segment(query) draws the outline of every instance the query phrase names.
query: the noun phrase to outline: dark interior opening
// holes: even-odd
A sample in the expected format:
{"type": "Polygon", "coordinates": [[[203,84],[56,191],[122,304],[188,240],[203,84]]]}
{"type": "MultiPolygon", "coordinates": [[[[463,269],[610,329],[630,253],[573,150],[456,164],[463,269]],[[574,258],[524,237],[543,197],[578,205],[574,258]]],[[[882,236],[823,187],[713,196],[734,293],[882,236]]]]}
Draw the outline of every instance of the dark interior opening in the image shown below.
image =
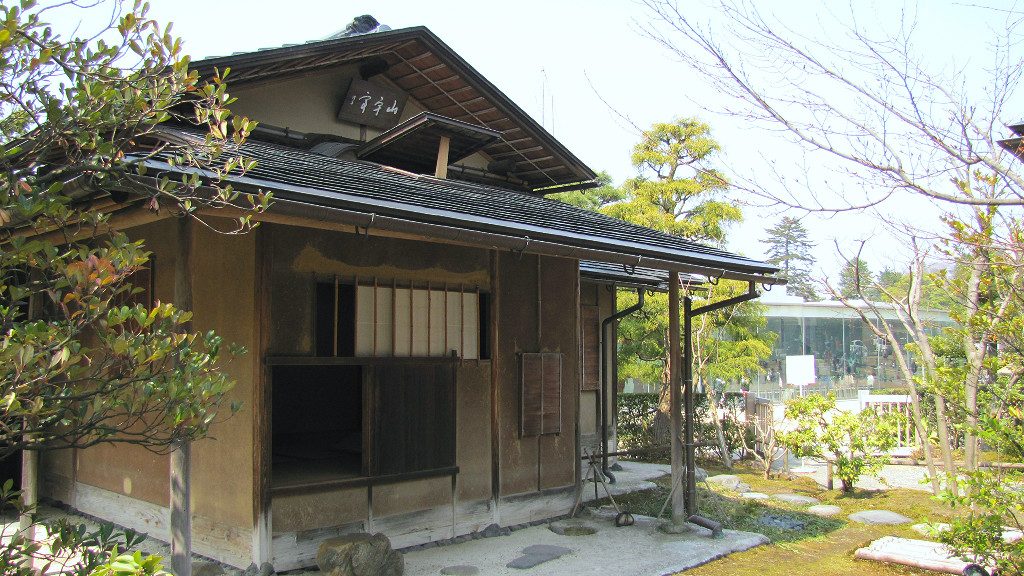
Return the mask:
{"type": "Polygon", "coordinates": [[[19,450],[0,458],[0,485],[9,480],[13,480],[15,490],[20,489],[20,484],[22,469],[22,451],[19,450]]]}
{"type": "Polygon", "coordinates": [[[272,381],[272,483],[277,485],[360,476],[365,474],[363,451],[363,418],[362,369],[358,366],[278,366],[273,368],[272,381]]]}
{"type": "Polygon", "coordinates": [[[315,343],[317,356],[334,356],[349,357],[354,356],[355,334],[355,286],[347,284],[337,284],[320,282],[316,285],[315,308],[315,343]]]}
{"type": "Polygon", "coordinates": [[[491,320],[490,295],[486,293],[480,293],[478,305],[479,340],[478,345],[478,357],[481,359],[490,359],[491,347],[491,339],[490,328],[491,320]]]}

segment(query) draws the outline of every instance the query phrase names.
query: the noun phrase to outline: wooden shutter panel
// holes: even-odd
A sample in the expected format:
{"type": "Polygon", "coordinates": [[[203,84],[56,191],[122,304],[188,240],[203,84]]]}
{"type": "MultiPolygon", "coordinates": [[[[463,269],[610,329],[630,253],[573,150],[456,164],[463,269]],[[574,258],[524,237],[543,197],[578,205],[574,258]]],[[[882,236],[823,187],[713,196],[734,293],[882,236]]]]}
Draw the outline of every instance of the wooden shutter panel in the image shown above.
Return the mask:
{"type": "Polygon", "coordinates": [[[370,376],[373,391],[372,450],[369,469],[371,475],[398,474],[455,466],[455,366],[451,361],[383,364],[373,366],[370,376]]]}
{"type": "Polygon", "coordinates": [[[542,424],[542,434],[560,434],[561,416],[561,404],[562,376],[561,364],[562,354],[549,353],[543,355],[542,424]]]}
{"type": "Polygon", "coordinates": [[[581,306],[581,333],[583,360],[583,376],[581,380],[581,389],[585,391],[595,391],[600,389],[600,331],[599,310],[598,306],[581,306]]]}
{"type": "Polygon", "coordinates": [[[562,353],[522,353],[521,358],[521,436],[525,437],[560,433],[561,417],[562,353]]]}
{"type": "Polygon", "coordinates": [[[542,403],[543,365],[541,354],[533,353],[522,353],[521,361],[521,437],[540,436],[542,428],[541,415],[542,403]]]}

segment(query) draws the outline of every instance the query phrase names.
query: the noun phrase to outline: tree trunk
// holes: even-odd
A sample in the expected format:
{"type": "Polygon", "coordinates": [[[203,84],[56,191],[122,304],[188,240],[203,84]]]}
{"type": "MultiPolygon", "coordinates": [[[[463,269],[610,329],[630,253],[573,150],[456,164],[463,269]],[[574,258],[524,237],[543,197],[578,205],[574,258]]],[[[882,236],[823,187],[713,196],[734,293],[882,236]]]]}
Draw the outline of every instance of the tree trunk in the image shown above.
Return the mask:
{"type": "Polygon", "coordinates": [[[971,271],[966,294],[967,316],[964,323],[966,333],[963,344],[967,365],[967,372],[964,385],[966,420],[967,425],[964,434],[964,463],[967,470],[972,471],[976,469],[977,459],[977,438],[976,433],[978,421],[977,392],[985,354],[985,336],[988,332],[982,329],[981,334],[975,335],[972,330],[972,321],[980,313],[982,276],[987,268],[987,259],[983,253],[976,253],[971,263],[971,271]]]}
{"type": "Polygon", "coordinates": [[[931,450],[930,440],[926,423],[920,409],[920,396],[917,390],[916,384],[911,380],[910,390],[911,406],[915,429],[924,456],[929,477],[934,495],[938,496],[941,491],[941,484],[937,475],[933,456],[931,450]]]}
{"type": "Polygon", "coordinates": [[[723,427],[722,422],[718,417],[716,411],[712,411],[712,418],[714,422],[718,442],[723,464],[728,469],[732,470],[732,460],[728,448],[723,427]]]}

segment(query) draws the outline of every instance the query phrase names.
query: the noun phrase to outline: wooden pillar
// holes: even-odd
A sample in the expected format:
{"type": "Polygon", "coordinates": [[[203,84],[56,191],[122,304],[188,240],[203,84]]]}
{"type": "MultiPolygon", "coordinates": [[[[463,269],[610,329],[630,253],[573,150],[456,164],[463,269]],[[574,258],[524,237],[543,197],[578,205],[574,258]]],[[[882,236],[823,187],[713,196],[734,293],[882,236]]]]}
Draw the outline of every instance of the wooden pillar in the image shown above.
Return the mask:
{"type": "Polygon", "coordinates": [[[270,346],[270,330],[271,312],[270,299],[273,257],[272,253],[271,226],[264,224],[255,231],[256,294],[254,316],[256,324],[256,338],[257,346],[252,359],[255,378],[252,402],[254,447],[253,458],[253,562],[258,566],[272,561],[271,475],[272,469],[272,381],[270,371],[264,361],[270,346]]]}
{"type": "Polygon", "coordinates": [[[498,321],[500,309],[500,253],[495,250],[490,250],[490,283],[491,291],[489,320],[491,371],[490,395],[491,472],[492,504],[493,521],[498,523],[498,503],[500,499],[500,443],[499,400],[499,386],[500,374],[499,370],[500,350],[499,341],[500,335],[500,325],[498,321]]]}
{"type": "Polygon", "coordinates": [[[684,500],[683,455],[681,440],[680,385],[680,320],[679,297],[679,273],[672,270],[669,274],[669,335],[669,394],[671,433],[671,451],[672,507],[671,518],[673,524],[680,525],[686,523],[685,504],[684,500]]]}
{"type": "MultiPolygon", "coordinates": [[[[21,452],[22,456],[21,477],[21,501],[26,511],[19,516],[19,528],[22,536],[32,542],[39,541],[41,536],[39,526],[34,522],[32,517],[35,513],[38,502],[39,464],[39,451],[24,448],[21,452]]],[[[34,561],[31,567],[36,567],[34,561]]],[[[27,422],[26,428],[30,427],[27,422]]]]}
{"type": "Polygon", "coordinates": [[[687,295],[683,300],[683,380],[684,437],[685,453],[686,494],[686,513],[688,517],[697,513],[695,449],[694,418],[695,413],[694,396],[692,345],[692,299],[687,295]]]}
{"type": "MultiPolygon", "coordinates": [[[[191,445],[188,439],[174,441],[171,447],[169,476],[170,474],[170,527],[171,563],[172,570],[176,576],[191,576],[191,507],[190,496],[191,445]]],[[[185,215],[178,220],[174,294],[174,303],[177,308],[183,310],[192,310],[192,273],[191,269],[192,229],[191,216],[185,215]]],[[[193,323],[187,322],[180,327],[184,331],[191,331],[193,323]]]]}
{"type": "MultiPolygon", "coordinates": [[[[25,511],[19,517],[19,527],[20,535],[31,542],[39,542],[44,535],[41,527],[32,520],[39,500],[39,452],[31,449],[21,449],[21,480],[20,485],[21,501],[25,511]]],[[[28,317],[31,320],[36,318],[35,312],[37,300],[34,296],[29,296],[28,317]]],[[[26,418],[23,422],[23,430],[28,441],[32,436],[27,432],[34,428],[32,419],[26,418]]],[[[29,568],[35,569],[40,567],[41,561],[34,558],[29,561],[29,568]]]]}
{"type": "Polygon", "coordinates": [[[441,136],[440,138],[435,170],[435,176],[438,178],[446,178],[449,159],[450,138],[447,136],[441,136]]]}

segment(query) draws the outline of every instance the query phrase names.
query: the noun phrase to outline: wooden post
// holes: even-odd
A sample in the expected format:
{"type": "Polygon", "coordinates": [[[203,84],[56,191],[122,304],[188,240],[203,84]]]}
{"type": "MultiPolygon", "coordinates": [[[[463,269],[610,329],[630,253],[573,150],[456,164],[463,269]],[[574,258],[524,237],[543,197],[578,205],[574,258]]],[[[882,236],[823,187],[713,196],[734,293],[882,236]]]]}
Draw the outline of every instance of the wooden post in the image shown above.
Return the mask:
{"type": "MultiPolygon", "coordinates": [[[[41,542],[45,534],[40,526],[33,521],[33,515],[36,511],[38,503],[39,463],[39,454],[37,450],[23,449],[22,454],[21,483],[21,501],[25,511],[19,516],[19,533],[29,542],[41,542]]],[[[43,560],[36,558],[30,558],[28,567],[34,570],[40,568],[43,560]]]]}
{"type": "MultiPolygon", "coordinates": [[[[176,576],[191,576],[192,569],[191,558],[191,520],[190,485],[191,451],[190,440],[181,439],[173,442],[169,461],[170,489],[170,528],[171,562],[172,570],[176,576]]],[[[186,215],[179,218],[175,272],[174,303],[177,308],[183,310],[193,310],[191,269],[192,229],[191,216],[186,215]]],[[[191,331],[192,323],[187,321],[181,328],[185,331],[191,331]]]]}
{"type": "MultiPolygon", "coordinates": [[[[19,533],[30,542],[37,542],[41,540],[42,532],[37,524],[33,520],[32,516],[38,504],[39,466],[39,452],[31,449],[22,449],[21,481],[20,486],[22,504],[26,512],[21,514],[19,518],[19,533]]],[[[25,418],[23,422],[23,430],[27,441],[31,439],[30,429],[35,428],[33,419],[25,418]]],[[[29,296],[28,317],[31,320],[36,318],[35,312],[37,301],[34,296],[29,296]]],[[[29,568],[34,569],[39,568],[40,560],[32,558],[29,564],[29,568]]],[[[0,481],[7,480],[0,477],[0,481]]]]}
{"type": "Polygon", "coordinates": [[[449,158],[450,138],[447,136],[441,136],[439,143],[438,153],[435,170],[435,176],[438,178],[446,178],[449,158]]]}
{"type": "Polygon", "coordinates": [[[270,288],[272,279],[273,247],[271,233],[272,227],[265,224],[255,230],[256,270],[256,292],[254,312],[257,346],[252,357],[255,378],[252,401],[254,449],[253,468],[253,561],[257,566],[272,561],[271,475],[272,469],[272,382],[270,370],[263,363],[270,346],[270,288]]]}
{"type": "Polygon", "coordinates": [[[693,392],[692,325],[691,311],[692,307],[692,299],[686,295],[683,299],[683,348],[682,352],[683,362],[683,393],[686,490],[686,513],[687,517],[697,514],[697,509],[695,463],[695,449],[694,416],[695,412],[693,392]]]}
{"type": "MultiPolygon", "coordinates": [[[[499,522],[498,503],[500,499],[500,455],[500,417],[498,405],[499,400],[500,360],[500,351],[499,340],[501,336],[500,325],[497,320],[500,312],[500,253],[495,250],[490,250],[490,288],[491,292],[489,321],[491,370],[490,395],[490,417],[492,521],[499,522]]],[[[428,344],[430,339],[429,308],[430,294],[428,281],[428,344]]]]}
{"type": "Polygon", "coordinates": [[[678,272],[670,271],[669,276],[669,397],[671,424],[671,476],[673,489],[671,518],[674,525],[681,525],[686,522],[683,468],[683,454],[681,440],[680,387],[680,339],[679,280],[678,272]]]}

